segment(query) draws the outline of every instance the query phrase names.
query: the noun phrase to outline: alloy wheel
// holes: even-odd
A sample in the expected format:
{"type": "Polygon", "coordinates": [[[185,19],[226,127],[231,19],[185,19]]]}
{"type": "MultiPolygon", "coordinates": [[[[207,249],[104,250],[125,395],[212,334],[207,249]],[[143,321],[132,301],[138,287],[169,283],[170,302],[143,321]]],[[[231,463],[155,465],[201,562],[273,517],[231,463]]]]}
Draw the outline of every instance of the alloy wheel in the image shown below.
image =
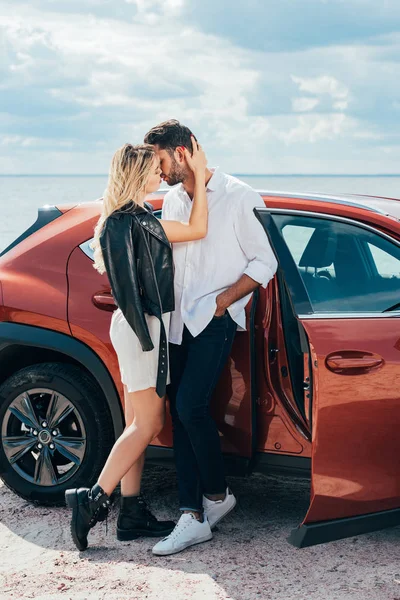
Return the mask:
{"type": "Polygon", "coordinates": [[[4,452],[10,464],[17,473],[26,480],[40,486],[55,486],[63,483],[75,474],[81,465],[85,455],[87,442],[85,428],[81,417],[76,407],[68,398],[54,390],[43,388],[28,389],[20,394],[10,403],[3,420],[1,433],[4,452]]]}

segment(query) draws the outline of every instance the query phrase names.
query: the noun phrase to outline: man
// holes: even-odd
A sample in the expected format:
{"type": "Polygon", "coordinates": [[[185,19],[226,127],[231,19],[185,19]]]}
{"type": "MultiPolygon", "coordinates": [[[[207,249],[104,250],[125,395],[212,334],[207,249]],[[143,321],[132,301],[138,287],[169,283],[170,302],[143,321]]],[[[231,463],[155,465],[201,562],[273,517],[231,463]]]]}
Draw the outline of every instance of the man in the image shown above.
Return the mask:
{"type": "MultiPolygon", "coordinates": [[[[226,485],[218,430],[209,410],[211,396],[231,349],[237,327],[245,330],[245,307],[255,289],[261,284],[265,288],[276,272],[277,263],[265,233],[253,212],[254,207],[264,207],[261,197],[246,184],[216,169],[205,169],[209,215],[208,234],[203,240],[173,244],[174,265],[175,309],[171,319],[170,338],[170,371],[171,383],[168,389],[173,425],[175,458],[177,469],[180,509],[183,513],[173,532],[153,548],[153,554],[164,555],[178,552],[189,546],[212,539],[211,529],[234,508],[237,501],[226,485]]],[[[170,120],[151,129],[145,136],[145,142],[154,145],[160,160],[163,178],[169,186],[176,186],[167,193],[164,200],[162,218],[188,222],[194,190],[194,177],[186,162],[184,153],[185,147],[192,153],[191,138],[192,132],[175,120],[170,120]]]]}

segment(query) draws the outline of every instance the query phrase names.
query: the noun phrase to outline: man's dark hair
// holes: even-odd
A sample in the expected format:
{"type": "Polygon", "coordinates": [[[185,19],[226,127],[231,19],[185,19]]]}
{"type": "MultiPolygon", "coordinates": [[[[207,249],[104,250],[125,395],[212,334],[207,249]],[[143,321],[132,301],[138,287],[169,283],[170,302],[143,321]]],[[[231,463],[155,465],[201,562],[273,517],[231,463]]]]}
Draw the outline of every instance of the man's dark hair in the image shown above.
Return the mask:
{"type": "Polygon", "coordinates": [[[178,121],[174,119],[171,119],[160,124],[154,127],[145,135],[144,140],[145,143],[154,145],[158,145],[160,149],[164,149],[168,151],[168,153],[173,153],[178,146],[183,146],[189,150],[192,154],[193,150],[191,140],[192,133],[189,128],[183,125],[178,121]]]}

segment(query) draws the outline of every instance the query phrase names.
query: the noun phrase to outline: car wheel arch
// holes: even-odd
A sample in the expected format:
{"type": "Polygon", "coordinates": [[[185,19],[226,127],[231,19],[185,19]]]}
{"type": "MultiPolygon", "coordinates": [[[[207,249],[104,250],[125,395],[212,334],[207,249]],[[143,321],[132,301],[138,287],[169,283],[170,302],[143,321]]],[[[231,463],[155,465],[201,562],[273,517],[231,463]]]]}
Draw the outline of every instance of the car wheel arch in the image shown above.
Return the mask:
{"type": "Polygon", "coordinates": [[[2,372],[2,381],[6,379],[16,371],[26,366],[43,362],[61,362],[73,364],[82,368],[96,382],[108,405],[112,418],[115,438],[119,437],[124,427],[123,412],[118,392],[109,371],[102,361],[88,346],[72,337],[62,333],[34,326],[16,323],[2,322],[0,326],[0,363],[7,360],[6,367],[2,372]],[[18,360],[19,353],[22,360],[18,360]]]}

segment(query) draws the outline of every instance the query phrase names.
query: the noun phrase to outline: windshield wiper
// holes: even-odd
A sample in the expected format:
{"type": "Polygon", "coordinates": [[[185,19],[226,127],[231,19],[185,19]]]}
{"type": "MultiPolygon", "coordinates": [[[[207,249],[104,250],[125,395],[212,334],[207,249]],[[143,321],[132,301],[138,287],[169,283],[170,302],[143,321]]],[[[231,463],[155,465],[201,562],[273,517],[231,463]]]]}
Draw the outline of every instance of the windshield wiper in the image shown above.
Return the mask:
{"type": "Polygon", "coordinates": [[[389,312],[394,311],[400,308],[400,302],[382,311],[383,312],[389,312]]]}

